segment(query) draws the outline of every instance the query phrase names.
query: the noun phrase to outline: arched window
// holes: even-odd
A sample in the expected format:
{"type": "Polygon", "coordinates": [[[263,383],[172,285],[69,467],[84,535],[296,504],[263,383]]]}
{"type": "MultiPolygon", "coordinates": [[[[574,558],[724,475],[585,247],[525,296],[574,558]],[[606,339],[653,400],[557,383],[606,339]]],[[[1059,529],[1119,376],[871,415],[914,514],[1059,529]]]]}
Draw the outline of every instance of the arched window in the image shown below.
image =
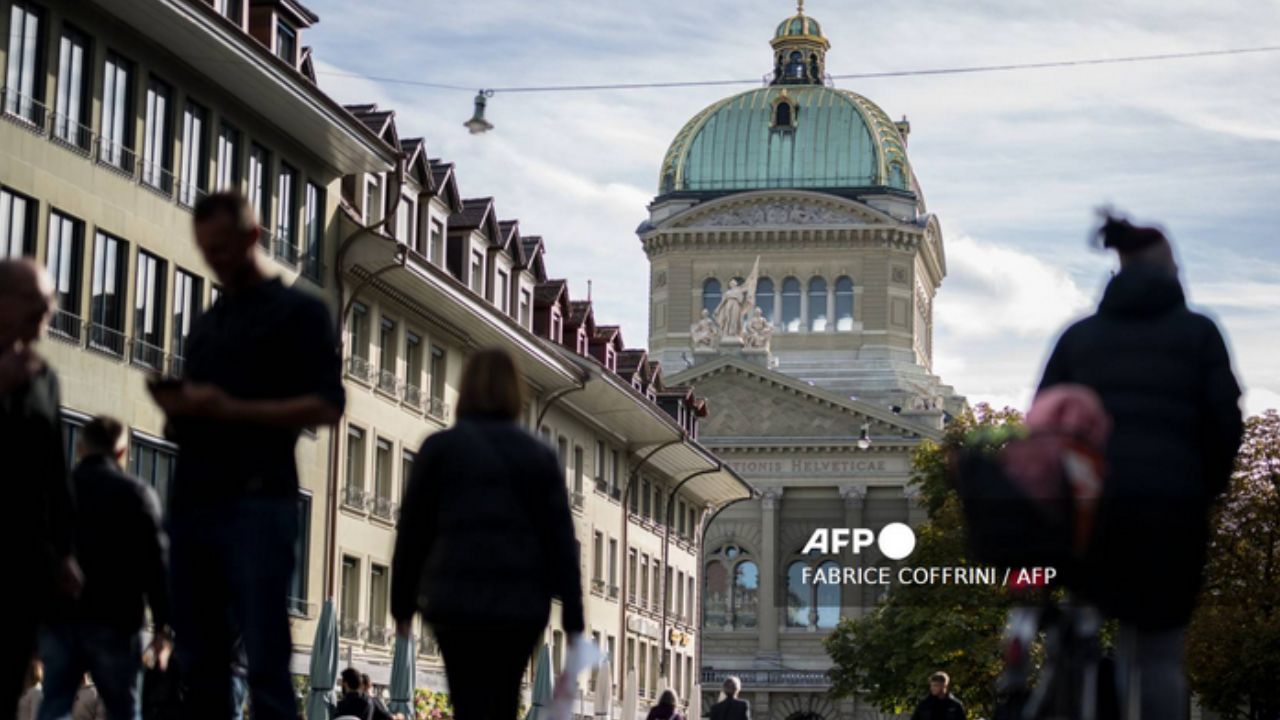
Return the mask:
{"type": "Polygon", "coordinates": [[[808,628],[809,624],[809,618],[811,605],[812,577],[810,583],[806,583],[804,570],[807,566],[805,562],[798,561],[793,563],[788,567],[787,578],[787,604],[786,627],[808,628]]]}
{"type": "Polygon", "coordinates": [[[794,127],[794,110],[791,104],[785,101],[776,103],[773,126],[776,129],[790,129],[794,127]]]}
{"type": "Polygon", "coordinates": [[[707,563],[705,570],[703,609],[703,622],[705,627],[718,629],[729,627],[729,611],[730,593],[728,572],[726,566],[722,562],[712,561],[707,563]]]}
{"type": "Polygon", "coordinates": [[[782,285],[782,323],[786,332],[796,332],[800,331],[801,315],[801,287],[798,279],[791,277],[786,277],[782,285]]]}
{"type": "Polygon", "coordinates": [[[774,288],[773,282],[770,278],[767,277],[758,279],[756,287],[756,306],[761,309],[765,318],[771,322],[773,321],[773,314],[775,305],[774,288]]]}
{"type": "Polygon", "coordinates": [[[719,280],[713,278],[709,278],[703,282],[702,294],[703,308],[712,314],[719,304],[721,299],[721,286],[719,280]]]}
{"type": "Polygon", "coordinates": [[[842,276],[836,280],[835,289],[835,319],[837,331],[849,331],[853,329],[854,291],[852,280],[847,276],[842,276]]]}
{"type": "Polygon", "coordinates": [[[809,326],[811,331],[816,332],[826,331],[828,322],[827,311],[827,284],[824,278],[814,276],[809,282],[808,292],[809,296],[809,326]]]}
{"type": "Polygon", "coordinates": [[[733,588],[733,610],[734,628],[739,629],[751,629],[757,626],[759,594],[759,572],[756,563],[748,560],[737,564],[734,571],[733,588]]]}
{"type": "MultiPolygon", "coordinates": [[[[815,600],[815,606],[817,610],[817,629],[833,629],[840,619],[841,599],[841,586],[838,581],[832,582],[818,582],[814,588],[815,600]]],[[[818,578],[839,578],[839,565],[833,561],[828,561],[821,564],[818,568],[818,578]]]]}

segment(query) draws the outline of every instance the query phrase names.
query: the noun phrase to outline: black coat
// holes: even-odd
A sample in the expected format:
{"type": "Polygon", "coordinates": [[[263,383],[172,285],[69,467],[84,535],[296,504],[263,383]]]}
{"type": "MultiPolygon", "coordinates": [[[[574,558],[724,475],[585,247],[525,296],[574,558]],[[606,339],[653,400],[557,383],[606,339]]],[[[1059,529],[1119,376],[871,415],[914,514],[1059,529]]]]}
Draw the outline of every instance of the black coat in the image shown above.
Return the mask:
{"type": "Polygon", "coordinates": [[[100,456],[89,456],[71,474],[77,501],[75,537],[80,565],[84,575],[84,590],[79,600],[57,602],[54,620],[104,624],[127,630],[141,629],[144,621],[144,606],[150,605],[154,625],[165,628],[169,621],[166,576],[167,540],[161,528],[159,500],[154,490],[124,472],[113,460],[100,456]]]}
{"type": "Polygon", "coordinates": [[[930,694],[921,701],[911,716],[911,720],[965,720],[967,716],[963,704],[948,692],[945,696],[935,696],[930,694]]]}
{"type": "Polygon", "coordinates": [[[337,718],[345,716],[352,716],[361,720],[390,720],[390,716],[368,697],[359,693],[346,692],[337,703],[333,717],[337,718]]]}
{"type": "Polygon", "coordinates": [[[1071,326],[1061,337],[1048,362],[1040,389],[1062,383],[1082,384],[1097,391],[1114,424],[1106,452],[1108,466],[1102,505],[1086,565],[1085,594],[1111,615],[1142,627],[1165,628],[1187,623],[1201,582],[1211,505],[1227,484],[1242,434],[1239,390],[1223,338],[1213,321],[1188,309],[1178,280],[1157,268],[1137,265],[1120,271],[1109,283],[1097,313],[1071,326]]]}
{"type": "Polygon", "coordinates": [[[562,622],[566,632],[581,632],[584,627],[579,559],[564,477],[553,449],[511,421],[464,415],[454,428],[428,436],[417,456],[401,510],[392,570],[392,613],[397,620],[408,620],[418,610],[431,623],[512,622],[542,624],[547,620],[553,596],[562,599],[562,622]]]}
{"type": "Polygon", "coordinates": [[[709,713],[710,720],[750,720],[750,705],[748,701],[738,698],[727,698],[711,706],[709,713]]]}
{"type": "Polygon", "coordinates": [[[51,594],[55,562],[73,552],[73,495],[67,471],[61,420],[59,384],[54,372],[46,367],[28,382],[0,398],[0,455],[3,459],[7,515],[0,527],[0,539],[10,551],[12,577],[21,578],[25,586],[22,595],[38,604],[51,594]]]}

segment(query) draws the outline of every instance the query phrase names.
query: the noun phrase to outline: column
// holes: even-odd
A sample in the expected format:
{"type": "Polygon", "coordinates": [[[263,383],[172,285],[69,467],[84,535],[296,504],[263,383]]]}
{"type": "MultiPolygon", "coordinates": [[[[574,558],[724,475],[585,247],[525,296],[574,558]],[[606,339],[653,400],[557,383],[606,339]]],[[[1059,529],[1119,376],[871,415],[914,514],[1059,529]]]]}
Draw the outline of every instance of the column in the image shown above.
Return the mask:
{"type": "Polygon", "coordinates": [[[803,281],[800,285],[800,332],[808,332],[810,327],[809,308],[809,295],[807,286],[803,281]]]}
{"type": "MultiPolygon", "coordinates": [[[[863,527],[864,519],[865,501],[867,493],[866,487],[861,485],[850,485],[839,488],[840,495],[844,502],[844,520],[846,528],[858,528],[863,527]]],[[[841,613],[842,617],[852,618],[861,617],[864,613],[865,604],[863,600],[862,586],[856,585],[844,585],[842,591],[842,606],[841,613]]]]}
{"type": "Polygon", "coordinates": [[[826,302],[827,321],[826,332],[835,332],[836,321],[835,314],[835,286],[834,282],[827,283],[827,295],[826,302]]]}
{"type": "Polygon", "coordinates": [[[777,560],[778,513],[782,492],[781,488],[762,488],[760,505],[761,511],[761,545],[759,559],[759,580],[758,625],[759,635],[758,658],[766,662],[779,660],[777,590],[778,575],[777,560]]]}

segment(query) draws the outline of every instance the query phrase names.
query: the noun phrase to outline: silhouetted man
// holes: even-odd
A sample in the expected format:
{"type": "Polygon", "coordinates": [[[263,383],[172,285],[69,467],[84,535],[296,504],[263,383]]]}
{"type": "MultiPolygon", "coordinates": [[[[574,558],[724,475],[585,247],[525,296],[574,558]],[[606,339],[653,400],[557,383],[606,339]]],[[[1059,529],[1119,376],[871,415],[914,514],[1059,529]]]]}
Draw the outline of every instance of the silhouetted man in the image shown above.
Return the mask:
{"type": "Polygon", "coordinates": [[[182,381],[153,381],[151,392],[169,419],[169,429],[179,448],[169,509],[175,637],[179,663],[187,679],[185,703],[187,718],[224,720],[232,714],[231,673],[234,632],[243,634],[252,716],[257,720],[297,720],[290,669],[291,643],[287,598],[295,563],[298,479],[294,453],[301,429],[338,422],[345,404],[335,333],[328,310],[321,301],[263,274],[255,253],[260,232],[247,201],[234,193],[214,193],[199,201],[193,211],[198,248],[224,288],[222,298],[192,326],[182,381]]]}
{"type": "Polygon", "coordinates": [[[949,689],[950,677],[944,672],[939,671],[930,676],[929,680],[930,690],[929,694],[917,707],[910,720],[965,720],[966,714],[962,703],[951,694],[949,689]]]}
{"type": "Polygon", "coordinates": [[[0,260],[0,456],[3,460],[8,517],[0,525],[0,541],[7,550],[9,562],[8,627],[0,651],[0,717],[13,717],[36,646],[38,626],[47,603],[57,595],[75,595],[80,589],[80,572],[72,553],[72,494],[68,480],[60,418],[60,400],[57,376],[34,350],[54,310],[53,285],[45,270],[29,260],[0,260]]]}
{"type": "Polygon", "coordinates": [[[150,649],[161,668],[168,662],[168,599],[165,563],[167,542],[161,529],[159,500],[154,490],[121,470],[126,448],[125,426],[113,418],[96,417],[80,430],[78,453],[80,460],[71,477],[78,505],[75,515],[75,538],[85,586],[79,599],[54,603],[39,642],[45,672],[44,699],[38,716],[39,720],[56,720],[71,711],[81,679],[86,671],[93,677],[101,703],[111,717],[134,718],[138,713],[140,688],[138,682],[143,652],[141,634],[148,605],[155,629],[150,649]]]}
{"type": "Polygon", "coordinates": [[[362,674],[353,668],[349,667],[341,673],[343,694],[336,707],[334,715],[338,718],[349,716],[363,720],[390,720],[390,716],[385,710],[380,708],[373,698],[366,694],[362,674]]]}
{"type": "Polygon", "coordinates": [[[725,699],[713,705],[710,710],[710,720],[750,720],[750,706],[748,702],[737,697],[741,689],[741,680],[735,676],[730,676],[724,680],[722,688],[725,699]]]}

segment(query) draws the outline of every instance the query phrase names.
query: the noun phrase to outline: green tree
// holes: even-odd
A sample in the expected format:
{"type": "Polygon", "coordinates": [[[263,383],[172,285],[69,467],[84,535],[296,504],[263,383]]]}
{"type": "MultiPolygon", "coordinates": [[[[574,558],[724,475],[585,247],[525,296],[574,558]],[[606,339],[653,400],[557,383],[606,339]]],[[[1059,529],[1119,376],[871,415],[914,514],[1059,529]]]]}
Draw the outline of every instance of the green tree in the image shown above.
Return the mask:
{"type": "Polygon", "coordinates": [[[1214,516],[1206,575],[1206,584],[1188,631],[1186,654],[1191,685],[1203,705],[1219,713],[1227,720],[1271,720],[1280,716],[1280,414],[1273,410],[1249,419],[1229,489],[1214,516]]]}
{"type": "MultiPolygon", "coordinates": [[[[953,688],[975,717],[989,715],[995,702],[994,682],[1001,670],[1001,638],[1011,600],[1005,588],[980,585],[894,585],[880,604],[860,619],[843,618],[824,644],[834,663],[831,673],[834,694],[839,697],[858,695],[888,714],[909,711],[922,698],[929,674],[941,669],[951,675],[953,688]]],[[[950,424],[941,443],[922,443],[913,456],[913,482],[919,486],[928,518],[917,530],[918,543],[910,562],[920,566],[970,566],[960,501],[947,478],[947,450],[958,446],[969,431],[984,427],[1020,426],[1021,414],[1009,408],[995,410],[983,403],[950,424]]]]}

